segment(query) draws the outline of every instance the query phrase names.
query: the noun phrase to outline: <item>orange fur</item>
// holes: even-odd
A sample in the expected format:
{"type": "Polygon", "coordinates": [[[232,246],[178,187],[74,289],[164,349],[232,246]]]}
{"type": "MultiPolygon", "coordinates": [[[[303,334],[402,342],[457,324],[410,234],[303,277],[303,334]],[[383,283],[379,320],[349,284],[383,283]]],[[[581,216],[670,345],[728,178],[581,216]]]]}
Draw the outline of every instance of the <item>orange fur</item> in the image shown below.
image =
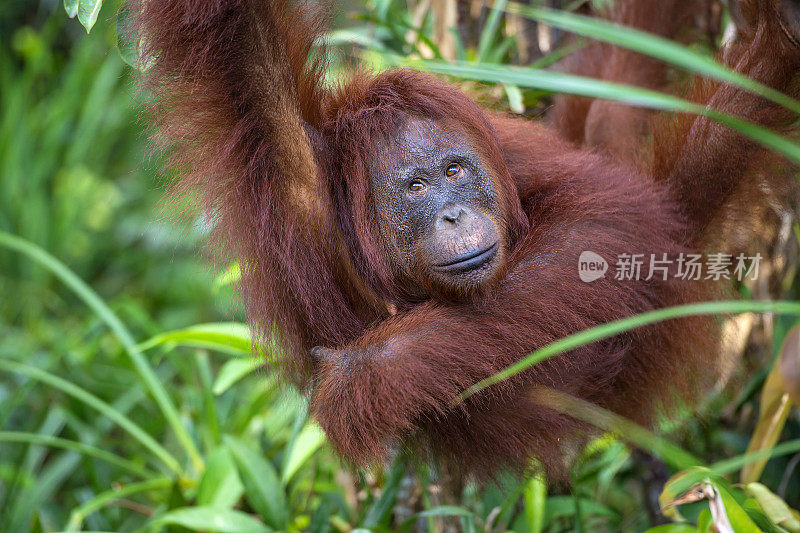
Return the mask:
{"type": "MultiPolygon", "coordinates": [[[[563,472],[563,444],[586,433],[588,427],[530,402],[527,392],[535,385],[555,387],[648,424],[676,392],[688,397],[713,376],[716,327],[712,318],[684,319],[644,328],[558,356],[451,409],[449,402],[457,393],[548,343],[589,327],[656,308],[710,298],[719,290],[707,283],[666,280],[619,281],[610,276],[589,284],[578,280],[577,257],[585,249],[610,259],[622,254],[700,252],[714,234],[715,222],[745,186],[765,150],[703,117],[678,117],[655,127],[652,151],[637,136],[649,128],[649,114],[591,101],[559,97],[553,113],[553,127],[486,113],[456,88],[426,74],[405,70],[356,75],[336,90],[320,85],[323,50],[309,63],[312,42],[321,37],[323,17],[309,9],[294,9],[286,0],[146,0],[138,20],[150,43],[148,81],[156,96],[153,118],[162,138],[174,142],[171,163],[181,174],[180,189],[201,192],[218,240],[242,264],[245,304],[258,339],[278,333],[281,367],[291,381],[310,391],[313,413],[338,451],[357,464],[378,460],[400,442],[417,446],[421,456],[430,451],[470,472],[489,475],[500,465],[523,467],[534,454],[554,473],[563,472]],[[381,246],[368,176],[376,157],[386,157],[379,147],[409,115],[447,121],[466,129],[493,171],[512,245],[500,284],[472,295],[411,294],[381,246]],[[318,345],[334,348],[326,361],[314,361],[308,351],[318,345]]],[[[724,58],[732,67],[778,89],[797,94],[790,78],[800,64],[800,53],[777,28],[776,12],[768,0],[746,0],[743,4],[758,22],[724,58]]],[[[664,68],[655,61],[611,48],[591,46],[573,60],[606,79],[662,87],[664,68]]],[[[691,23],[694,2],[651,0],[624,0],[611,17],[673,38],[691,23]]],[[[696,82],[694,98],[768,127],[784,127],[791,116],[779,107],[731,86],[696,82]]]]}

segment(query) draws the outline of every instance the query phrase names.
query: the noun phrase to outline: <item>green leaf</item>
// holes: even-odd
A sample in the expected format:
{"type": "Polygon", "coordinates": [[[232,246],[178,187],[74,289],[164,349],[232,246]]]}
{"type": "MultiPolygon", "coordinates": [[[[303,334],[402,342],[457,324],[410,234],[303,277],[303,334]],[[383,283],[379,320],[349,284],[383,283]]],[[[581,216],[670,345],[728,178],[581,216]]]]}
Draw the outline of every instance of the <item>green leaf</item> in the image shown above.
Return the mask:
{"type": "Polygon", "coordinates": [[[385,523],[388,519],[395,502],[400,486],[402,479],[406,472],[406,464],[404,459],[400,454],[395,460],[379,498],[371,505],[364,518],[361,527],[369,529],[375,528],[385,523]]]}
{"type": "Polygon", "coordinates": [[[646,533],[697,533],[697,528],[693,526],[686,524],[665,524],[648,529],[643,532],[646,533]]]}
{"type": "Polygon", "coordinates": [[[63,0],[63,4],[66,12],[69,18],[73,18],[77,15],[78,11],[78,0],[63,0]]]}
{"type": "Polygon", "coordinates": [[[206,469],[201,478],[198,489],[197,498],[198,505],[225,508],[233,507],[243,494],[244,490],[231,454],[225,446],[216,449],[206,462],[206,469]]]}
{"type": "Polygon", "coordinates": [[[792,533],[800,533],[800,520],[792,513],[792,509],[782,499],[772,492],[765,486],[759,483],[749,483],[746,487],[747,492],[755,498],[763,512],[773,523],[784,528],[792,533]]]}
{"type": "Polygon", "coordinates": [[[306,461],[323,445],[326,440],[324,432],[314,422],[308,422],[298,435],[291,446],[285,459],[282,471],[281,477],[284,483],[288,483],[306,461]]]}
{"type": "Polygon", "coordinates": [[[587,498],[579,498],[571,496],[554,496],[547,498],[546,504],[546,513],[544,521],[544,528],[546,529],[556,521],[563,518],[576,518],[578,511],[578,507],[576,503],[580,505],[581,513],[585,516],[595,516],[608,518],[614,520],[619,518],[618,514],[610,508],[600,503],[587,498]]]}
{"type": "Polygon", "coordinates": [[[466,390],[452,402],[456,404],[483,389],[517,375],[538,363],[561,353],[647,325],[675,318],[708,314],[734,314],[748,312],[770,312],[778,314],[800,315],[800,302],[783,301],[718,301],[676,306],[644,313],[591,328],[561,339],[539,349],[498,373],[479,382],[466,390]]]}
{"type": "Polygon", "coordinates": [[[133,23],[131,10],[123,8],[118,12],[115,24],[115,32],[117,39],[117,48],[120,56],[126,64],[134,68],[138,68],[140,64],[140,52],[139,43],[133,30],[133,23]]]}
{"type": "Polygon", "coordinates": [[[714,526],[710,510],[705,508],[700,514],[698,518],[698,525],[697,529],[698,533],[714,533],[714,526]]]}
{"type": "Polygon", "coordinates": [[[539,533],[543,532],[546,504],[547,490],[547,486],[542,476],[533,476],[526,484],[523,496],[524,511],[527,525],[527,531],[531,533],[539,533]]]}
{"type": "Polygon", "coordinates": [[[473,513],[460,507],[449,505],[442,505],[417,513],[403,522],[396,531],[400,533],[411,531],[414,525],[422,518],[435,517],[455,517],[474,518],[473,513]]]}
{"type": "Polygon", "coordinates": [[[287,521],[287,505],[284,488],[273,465],[260,454],[254,451],[243,442],[231,436],[226,435],[223,439],[231,452],[237,465],[246,490],[245,497],[253,509],[258,512],[268,525],[279,530],[285,529],[287,521]]]}
{"type": "Polygon", "coordinates": [[[494,5],[485,23],[480,36],[476,58],[476,62],[480,62],[486,57],[491,45],[494,41],[498,26],[499,26],[500,18],[508,0],[497,0],[494,5]]]}
{"type": "Polygon", "coordinates": [[[142,352],[161,345],[172,344],[179,346],[210,349],[229,354],[250,356],[252,353],[251,334],[248,326],[244,324],[230,322],[232,323],[212,323],[195,325],[187,328],[175,330],[159,334],[142,343],[138,347],[142,352]]]}
{"type": "Polygon", "coordinates": [[[226,391],[234,384],[264,364],[256,358],[252,357],[244,357],[228,360],[220,369],[216,379],[215,379],[212,390],[215,395],[221,395],[226,391]]]}
{"type": "Polygon", "coordinates": [[[450,63],[442,61],[392,56],[385,57],[393,63],[445,75],[485,82],[514,85],[560,93],[571,94],[622,102],[629,105],[660,110],[694,114],[710,118],[784,156],[795,163],[800,164],[800,146],[790,139],[758,125],[705,106],[652,90],[554,71],[525,67],[516,67],[458,62],[450,63]]]}
{"type": "Polygon", "coordinates": [[[18,373],[47,384],[75,398],[98,411],[118,425],[136,439],[156,456],[169,468],[178,474],[182,472],[180,465],[176,459],[160,444],[143,429],[129,418],[104,401],[85,390],[59,377],[38,368],[8,360],[0,359],[0,370],[18,373]]]}
{"type": "Polygon", "coordinates": [[[130,484],[103,492],[82,504],[71,512],[67,527],[67,531],[80,531],[81,525],[87,516],[114,502],[132,495],[141,493],[167,489],[171,487],[175,481],[170,478],[164,477],[160,477],[137,483],[130,484]]]}
{"type": "Polygon", "coordinates": [[[679,511],[679,505],[685,503],[692,501],[698,501],[701,497],[695,493],[693,498],[687,498],[687,491],[713,476],[707,467],[693,467],[686,470],[680,471],[670,477],[664,485],[658,498],[658,502],[661,509],[661,513],[666,517],[675,521],[684,519],[679,511]]]}
{"type": "Polygon", "coordinates": [[[772,447],[767,448],[726,459],[721,460],[711,465],[710,469],[718,475],[724,475],[740,469],[746,465],[761,460],[766,460],[770,458],[800,452],[800,439],[794,439],[794,440],[783,442],[772,447]]]}
{"type": "Polygon", "coordinates": [[[219,533],[267,533],[271,531],[269,528],[249,515],[242,512],[229,509],[219,509],[211,507],[188,507],[174,510],[167,513],[150,524],[154,527],[169,525],[180,526],[195,531],[203,531],[219,533]]]}
{"type": "Polygon", "coordinates": [[[731,525],[736,533],[761,533],[761,529],[756,525],[730,493],[723,486],[715,485],[716,490],[720,496],[724,505],[724,510],[731,525]]]}
{"type": "Polygon", "coordinates": [[[531,391],[531,399],[535,402],[559,413],[563,413],[601,429],[615,433],[625,440],[648,452],[658,456],[667,463],[677,469],[684,469],[703,464],[700,460],[681,448],[658,436],[645,428],[610,411],[592,404],[586,401],[556,390],[538,386],[531,391]]]}
{"type": "Polygon", "coordinates": [[[103,0],[79,0],[78,7],[78,19],[85,28],[88,34],[96,22],[99,12],[102,6],[103,0]]]}
{"type": "MultiPolygon", "coordinates": [[[[328,32],[325,36],[325,41],[327,45],[332,46],[347,44],[356,44],[373,51],[388,52],[388,50],[382,41],[374,36],[374,32],[371,28],[365,27],[356,27],[352,28],[339,29],[328,32]]],[[[238,262],[235,265],[238,272],[238,262]]]]}
{"type": "Polygon", "coordinates": [[[756,499],[752,497],[748,497],[741,503],[741,507],[756,524],[758,527],[766,533],[793,533],[786,529],[777,525],[769,519],[759,505],[756,499]]]}
{"type": "Polygon", "coordinates": [[[146,478],[152,476],[152,472],[138,464],[105,450],[85,443],[42,434],[11,431],[0,431],[0,442],[7,442],[26,443],[63,449],[72,451],[107,462],[127,470],[136,475],[146,478]]]}
{"type": "Polygon", "coordinates": [[[539,7],[525,6],[518,3],[510,3],[507,8],[508,12],[519,14],[582,36],[620,46],[664,61],[704,76],[733,84],[755,93],[796,112],[800,114],[800,103],[790,97],[745,76],[705,55],[665,38],[630,27],[621,25],[604,20],[572,13],[539,7]]]}

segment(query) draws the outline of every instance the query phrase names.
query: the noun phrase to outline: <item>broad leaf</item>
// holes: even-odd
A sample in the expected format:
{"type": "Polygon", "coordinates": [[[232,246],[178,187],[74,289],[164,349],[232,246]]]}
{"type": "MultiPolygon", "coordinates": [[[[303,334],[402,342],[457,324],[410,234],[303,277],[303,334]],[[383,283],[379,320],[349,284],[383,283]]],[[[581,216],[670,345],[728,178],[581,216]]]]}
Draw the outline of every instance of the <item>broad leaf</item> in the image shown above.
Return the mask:
{"type": "Polygon", "coordinates": [[[322,446],[326,439],[325,435],[321,428],[313,423],[307,423],[294,441],[285,459],[281,477],[285,483],[288,483],[306,461],[322,446]]]}
{"type": "Polygon", "coordinates": [[[237,382],[261,366],[262,364],[256,357],[243,357],[229,360],[221,367],[213,386],[213,393],[216,395],[221,395],[237,382]]]}
{"type": "Polygon", "coordinates": [[[746,488],[747,492],[755,498],[765,515],[775,524],[793,533],[800,533],[800,521],[794,514],[791,509],[782,499],[772,492],[765,486],[759,483],[749,483],[746,488]]]}
{"type": "Polygon", "coordinates": [[[78,14],[77,12],[78,19],[85,28],[88,34],[96,22],[100,10],[102,6],[103,0],[79,0],[78,7],[78,14]]]}
{"type": "Polygon", "coordinates": [[[78,12],[78,8],[79,0],[63,0],[64,7],[67,14],[69,18],[74,18],[78,12]]]}
{"type": "Polygon", "coordinates": [[[198,505],[225,508],[233,507],[243,494],[244,488],[239,478],[232,456],[226,447],[219,447],[209,458],[198,488],[197,501],[198,505]]]}
{"type": "Polygon", "coordinates": [[[271,531],[269,528],[249,515],[242,512],[229,509],[219,509],[211,507],[192,507],[176,509],[167,513],[155,521],[154,526],[174,525],[179,526],[195,531],[204,531],[218,533],[267,533],[271,531]]]}
{"type": "Polygon", "coordinates": [[[243,442],[231,436],[225,436],[224,439],[234,458],[246,489],[245,496],[253,509],[258,512],[268,525],[276,529],[285,529],[287,520],[287,506],[283,484],[281,482],[273,465],[260,454],[254,451],[243,442]]]}

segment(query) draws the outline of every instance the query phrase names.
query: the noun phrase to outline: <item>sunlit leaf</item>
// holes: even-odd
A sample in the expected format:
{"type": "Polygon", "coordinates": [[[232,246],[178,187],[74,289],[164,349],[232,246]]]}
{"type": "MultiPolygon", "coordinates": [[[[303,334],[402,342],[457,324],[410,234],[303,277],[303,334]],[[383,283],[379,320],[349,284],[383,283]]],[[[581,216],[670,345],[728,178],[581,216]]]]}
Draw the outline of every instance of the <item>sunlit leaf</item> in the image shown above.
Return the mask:
{"type": "Polygon", "coordinates": [[[742,508],[759,528],[766,533],[792,533],[787,530],[779,526],[769,519],[760,506],[755,498],[749,497],[740,503],[742,508]]]}
{"type": "Polygon", "coordinates": [[[249,515],[242,512],[229,509],[219,509],[211,507],[193,507],[177,509],[170,511],[155,521],[154,525],[160,526],[169,525],[181,526],[194,531],[204,531],[218,533],[266,533],[271,531],[269,528],[249,515]]]}
{"type": "Polygon", "coordinates": [[[103,3],[103,0],[79,0],[78,7],[78,14],[77,12],[78,19],[85,28],[88,34],[96,22],[98,15],[103,3]]]}
{"type": "Polygon", "coordinates": [[[63,0],[63,4],[66,12],[69,18],[73,18],[77,15],[78,11],[78,6],[79,0],[63,0]]]}
{"type": "Polygon", "coordinates": [[[800,533],[800,521],[796,518],[791,509],[782,499],[772,492],[765,486],[759,483],[749,483],[746,487],[747,492],[755,498],[763,512],[774,523],[782,527],[792,533],[800,533]]]}
{"type": "Polygon", "coordinates": [[[546,508],[547,486],[542,476],[533,476],[527,483],[523,495],[523,505],[527,525],[529,533],[539,533],[543,531],[546,508]]]}
{"type": "Polygon", "coordinates": [[[251,336],[249,327],[244,324],[232,323],[215,323],[201,324],[182,329],[174,330],[159,334],[140,344],[138,348],[143,351],[151,349],[157,346],[168,344],[199,348],[205,348],[235,355],[243,355],[250,356],[252,352],[251,336]]]}
{"type": "Polygon", "coordinates": [[[756,525],[730,493],[723,487],[715,484],[714,487],[717,497],[709,502],[711,511],[715,526],[719,533],[724,533],[725,531],[723,524],[731,526],[730,533],[760,533],[761,529],[756,525]]]}
{"type": "Polygon", "coordinates": [[[242,495],[244,490],[231,454],[226,447],[220,447],[215,450],[207,460],[206,467],[198,487],[197,500],[198,505],[225,508],[233,507],[242,495]]]}
{"type": "Polygon", "coordinates": [[[286,457],[282,471],[281,477],[284,483],[288,482],[297,472],[304,463],[322,446],[326,439],[325,435],[321,428],[314,423],[308,422],[294,441],[286,457]]]}
{"type": "Polygon", "coordinates": [[[234,384],[264,364],[254,357],[243,357],[229,360],[221,367],[217,376],[214,382],[212,390],[215,395],[220,395],[227,391],[234,384]]]}
{"type": "Polygon", "coordinates": [[[241,277],[241,270],[238,262],[232,262],[224,271],[215,278],[212,287],[215,293],[224,287],[240,282],[241,277]]]}
{"type": "MultiPolygon", "coordinates": [[[[791,404],[788,393],[785,392],[781,376],[780,365],[776,362],[769,374],[762,389],[759,407],[759,419],[747,449],[747,453],[763,450],[767,450],[775,446],[780,437],[791,408],[791,404]]],[[[769,458],[764,458],[748,464],[743,467],[740,476],[741,483],[747,484],[758,481],[769,458]]]]}

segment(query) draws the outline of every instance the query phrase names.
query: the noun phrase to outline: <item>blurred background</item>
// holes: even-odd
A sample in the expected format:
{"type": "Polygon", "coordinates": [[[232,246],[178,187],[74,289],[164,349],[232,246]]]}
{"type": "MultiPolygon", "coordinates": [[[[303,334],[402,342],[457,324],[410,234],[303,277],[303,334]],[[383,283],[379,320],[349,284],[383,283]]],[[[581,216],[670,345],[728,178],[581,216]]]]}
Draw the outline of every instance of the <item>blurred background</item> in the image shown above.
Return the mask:
{"type": "MultiPolygon", "coordinates": [[[[795,405],[800,394],[800,344],[796,316],[746,314],[728,319],[730,338],[725,347],[726,376],[699,409],[648,433],[608,432],[575,453],[570,485],[554,484],[540,476],[521,479],[501,472],[493,483],[448,487],[435,465],[419,465],[400,456],[383,470],[349,470],[331,452],[320,430],[308,419],[303,398],[275,383],[271,371],[250,357],[250,339],[236,290],[236,266],[211,263],[201,250],[207,230],[198,214],[179,222],[160,204],[169,176],[159,171],[159,155],[149,150],[139,110],[147,96],[136,89],[135,46],[127,42],[118,2],[85,0],[3,0],[0,9],[0,531],[352,531],[643,531],[664,523],[659,531],[708,531],[719,502],[737,531],[800,531],[800,416],[795,405]],[[699,480],[712,497],[659,511],[699,480]],[[772,449],[774,458],[745,454],[772,449]]],[[[510,64],[536,68],[558,63],[580,44],[531,15],[503,13],[506,2],[438,0],[351,0],[339,3],[329,41],[333,48],[329,82],[358,65],[380,70],[400,63],[454,76],[471,96],[491,107],[537,118],[550,103],[553,89],[512,81],[510,64]]],[[[798,301],[798,226],[796,194],[787,202],[759,214],[759,239],[742,244],[767,256],[760,282],[738,287],[745,298],[798,301]]],[[[708,40],[682,49],[692,57],[708,55],[730,22],[722,6],[707,23],[708,40]]],[[[548,5],[566,13],[591,12],[585,2],[529,2],[525,6],[548,5]]]]}

